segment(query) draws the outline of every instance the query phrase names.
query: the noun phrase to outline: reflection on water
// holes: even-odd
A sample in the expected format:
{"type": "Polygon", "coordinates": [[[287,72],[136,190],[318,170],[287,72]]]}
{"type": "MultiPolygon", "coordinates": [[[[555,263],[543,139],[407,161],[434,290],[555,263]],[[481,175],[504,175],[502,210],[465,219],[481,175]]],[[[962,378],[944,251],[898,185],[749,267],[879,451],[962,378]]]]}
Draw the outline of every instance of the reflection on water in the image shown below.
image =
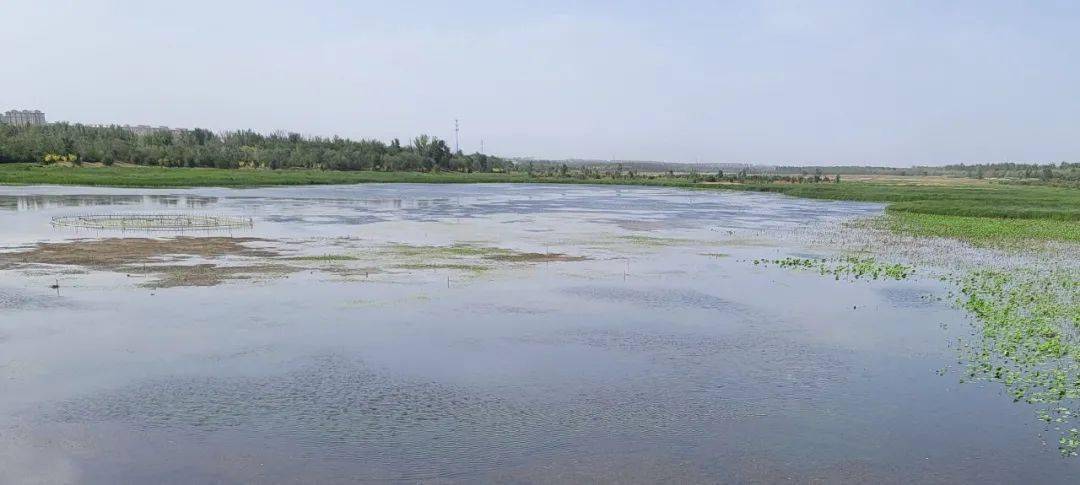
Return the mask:
{"type": "Polygon", "coordinates": [[[103,206],[136,205],[191,209],[205,207],[216,202],[216,197],[191,196],[187,195],[176,196],[172,195],[117,195],[83,194],[81,195],[0,195],[0,209],[27,211],[75,207],[96,207],[103,206]]]}
{"type": "MultiPolygon", "coordinates": [[[[986,388],[957,385],[957,376],[937,374],[956,360],[948,342],[966,336],[965,315],[928,296],[945,290],[938,280],[844,282],[814,274],[756,267],[748,261],[804,254],[827,255],[829,248],[809,247],[811,229],[881,212],[881,205],[803,200],[769,195],[616,187],[410,184],[242,189],[117,189],[62,187],[0,187],[2,249],[100,235],[49,226],[49,219],[73,214],[192,209],[255,221],[245,235],[284,254],[326,255],[325,271],[296,271],[274,280],[234,280],[210,287],[142,288],[140,275],[43,267],[0,269],[0,482],[351,482],[369,480],[492,482],[1017,482],[1069,482],[1080,472],[1078,465],[1040,444],[1028,410],[986,388]],[[499,262],[474,254],[455,259],[454,245],[530,253],[561,253],[588,258],[569,262],[499,262]],[[331,270],[353,259],[379,277],[341,277],[331,270]]],[[[282,258],[261,263],[301,264],[282,258]]]]}

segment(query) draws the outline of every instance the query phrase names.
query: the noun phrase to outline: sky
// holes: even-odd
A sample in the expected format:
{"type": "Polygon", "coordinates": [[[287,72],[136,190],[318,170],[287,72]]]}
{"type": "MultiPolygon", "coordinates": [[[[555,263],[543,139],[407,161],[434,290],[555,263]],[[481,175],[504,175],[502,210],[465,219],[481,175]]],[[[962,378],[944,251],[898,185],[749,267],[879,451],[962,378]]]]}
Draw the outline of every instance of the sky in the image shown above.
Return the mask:
{"type": "Polygon", "coordinates": [[[297,132],[310,135],[404,140],[425,132],[454,142],[454,119],[460,119],[460,148],[505,156],[779,164],[861,164],[899,166],[989,161],[1080,162],[1080,2],[1070,1],[611,1],[288,1],[2,0],[0,6],[5,49],[0,64],[0,109],[42,109],[50,121],[297,132]]]}

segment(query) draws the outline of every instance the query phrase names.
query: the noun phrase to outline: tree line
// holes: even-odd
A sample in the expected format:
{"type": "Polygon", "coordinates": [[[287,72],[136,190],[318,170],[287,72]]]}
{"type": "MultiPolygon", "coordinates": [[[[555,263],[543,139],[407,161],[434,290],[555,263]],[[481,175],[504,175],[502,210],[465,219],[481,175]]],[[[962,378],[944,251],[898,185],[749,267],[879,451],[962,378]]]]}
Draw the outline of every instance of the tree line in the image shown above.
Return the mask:
{"type": "Polygon", "coordinates": [[[339,137],[309,137],[294,133],[261,134],[250,130],[217,133],[201,128],[177,130],[159,129],[137,134],[132,128],[117,126],[93,126],[63,123],[32,126],[0,125],[0,163],[24,162],[51,163],[57,162],[114,164],[119,163],[173,167],[240,168],[286,169],[293,168],[336,170],[493,172],[506,170],[510,163],[500,158],[479,153],[467,154],[452,151],[444,140],[426,135],[419,136],[404,144],[397,138],[388,143],[372,139],[353,140],[339,137]]]}
{"type": "Polygon", "coordinates": [[[1040,164],[1030,163],[1003,162],[999,163],[953,164],[938,166],[890,167],[858,166],[834,166],[816,167],[794,166],[778,166],[775,173],[784,174],[799,174],[806,175],[823,169],[827,172],[852,175],[859,174],[906,176],[937,176],[962,177],[980,179],[1001,179],[1008,182],[1073,183],[1080,183],[1080,163],[1065,162],[1040,164]]]}

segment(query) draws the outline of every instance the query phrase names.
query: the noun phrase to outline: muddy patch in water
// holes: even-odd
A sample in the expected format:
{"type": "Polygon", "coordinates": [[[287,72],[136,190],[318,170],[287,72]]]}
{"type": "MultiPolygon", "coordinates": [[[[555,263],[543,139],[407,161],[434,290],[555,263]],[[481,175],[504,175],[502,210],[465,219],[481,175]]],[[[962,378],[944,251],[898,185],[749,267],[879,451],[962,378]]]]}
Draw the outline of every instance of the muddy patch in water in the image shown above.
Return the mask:
{"type": "Polygon", "coordinates": [[[135,238],[112,238],[93,240],[76,240],[59,243],[40,243],[30,250],[0,254],[0,265],[13,266],[39,265],[43,264],[77,266],[101,270],[117,270],[134,265],[162,262],[167,256],[178,255],[211,258],[229,255],[255,257],[269,257],[277,255],[276,251],[248,247],[245,243],[268,242],[264,239],[252,238],[208,237],[178,237],[167,239],[135,238]]]}
{"type": "Polygon", "coordinates": [[[26,275],[41,275],[44,267],[65,266],[55,274],[68,274],[86,269],[115,272],[130,275],[148,275],[155,279],[139,286],[150,288],[165,288],[187,286],[214,286],[226,280],[252,278],[258,276],[281,276],[300,269],[280,264],[264,264],[229,266],[206,263],[189,265],[161,264],[179,258],[204,258],[211,259],[229,256],[252,258],[269,258],[279,255],[275,250],[249,247],[248,243],[268,243],[268,240],[252,238],[210,237],[177,237],[165,239],[143,238],[111,238],[92,240],[76,240],[59,243],[40,243],[28,250],[0,254],[0,267],[8,269],[22,269],[26,275]]]}

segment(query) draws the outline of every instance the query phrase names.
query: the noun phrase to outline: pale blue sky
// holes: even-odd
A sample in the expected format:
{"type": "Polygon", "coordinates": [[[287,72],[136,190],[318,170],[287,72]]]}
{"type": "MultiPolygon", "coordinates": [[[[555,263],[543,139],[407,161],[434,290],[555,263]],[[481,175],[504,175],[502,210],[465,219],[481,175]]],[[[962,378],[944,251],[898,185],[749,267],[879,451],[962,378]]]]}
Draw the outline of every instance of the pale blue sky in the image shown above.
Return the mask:
{"type": "Polygon", "coordinates": [[[452,140],[453,118],[461,118],[461,148],[472,152],[483,137],[489,152],[509,156],[609,158],[715,162],[908,164],[986,161],[1080,161],[1080,2],[913,1],[637,2],[470,2],[250,1],[4,0],[0,5],[5,46],[0,77],[0,108],[40,108],[53,120],[229,129],[288,130],[309,134],[388,139],[428,132],[452,140]]]}

